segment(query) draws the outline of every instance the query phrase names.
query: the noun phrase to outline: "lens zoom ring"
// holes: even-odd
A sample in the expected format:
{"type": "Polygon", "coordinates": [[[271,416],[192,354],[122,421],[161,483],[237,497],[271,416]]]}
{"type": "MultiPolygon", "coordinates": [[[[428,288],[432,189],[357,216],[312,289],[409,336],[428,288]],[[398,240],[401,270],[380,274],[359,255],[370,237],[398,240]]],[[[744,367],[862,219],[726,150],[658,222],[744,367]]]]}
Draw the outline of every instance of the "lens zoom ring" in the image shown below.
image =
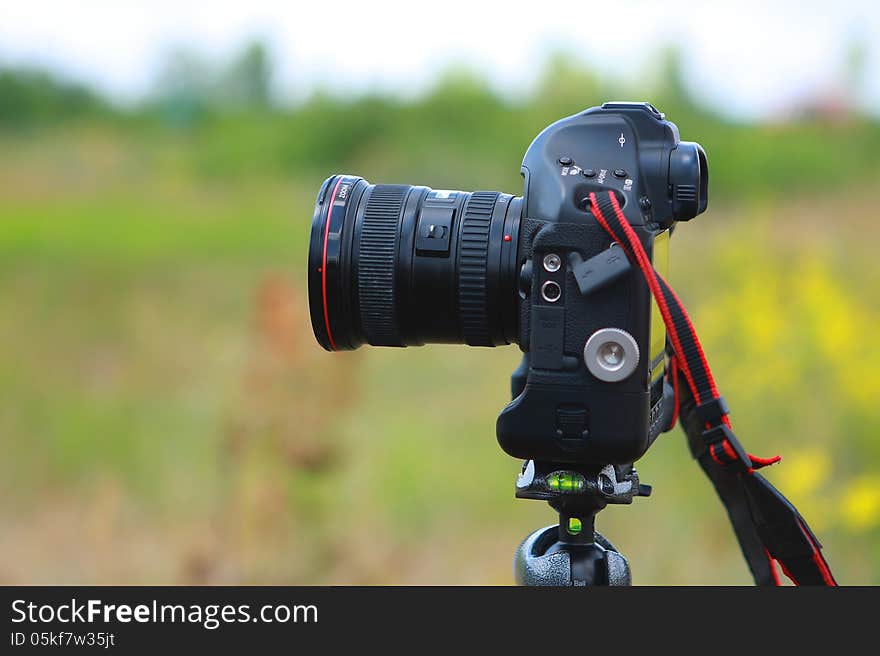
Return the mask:
{"type": "Polygon", "coordinates": [[[400,213],[409,185],[376,185],[365,207],[360,241],[358,266],[360,315],[362,328],[368,343],[379,346],[402,345],[396,319],[394,283],[400,213]]]}
{"type": "Polygon", "coordinates": [[[459,255],[459,308],[463,338],[468,345],[481,346],[493,346],[490,334],[487,307],[487,273],[489,236],[492,213],[498,196],[498,192],[474,192],[468,201],[463,214],[459,255]]]}

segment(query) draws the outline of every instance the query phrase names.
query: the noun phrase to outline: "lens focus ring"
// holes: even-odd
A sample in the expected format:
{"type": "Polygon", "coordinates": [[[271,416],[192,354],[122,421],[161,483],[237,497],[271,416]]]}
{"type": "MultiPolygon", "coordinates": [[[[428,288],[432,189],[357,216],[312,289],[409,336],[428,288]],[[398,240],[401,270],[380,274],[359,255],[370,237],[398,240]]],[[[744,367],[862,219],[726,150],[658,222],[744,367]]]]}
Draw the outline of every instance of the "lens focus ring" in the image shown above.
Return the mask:
{"type": "Polygon", "coordinates": [[[466,344],[477,346],[492,346],[493,342],[490,334],[487,307],[487,278],[489,237],[493,210],[499,194],[495,192],[474,192],[467,202],[462,219],[459,261],[459,308],[463,338],[466,344]]]}
{"type": "Polygon", "coordinates": [[[375,185],[364,209],[362,229],[359,245],[359,284],[358,295],[362,328],[368,343],[375,345],[393,346],[402,345],[396,314],[394,285],[397,250],[399,217],[409,186],[405,185],[375,185]]]}

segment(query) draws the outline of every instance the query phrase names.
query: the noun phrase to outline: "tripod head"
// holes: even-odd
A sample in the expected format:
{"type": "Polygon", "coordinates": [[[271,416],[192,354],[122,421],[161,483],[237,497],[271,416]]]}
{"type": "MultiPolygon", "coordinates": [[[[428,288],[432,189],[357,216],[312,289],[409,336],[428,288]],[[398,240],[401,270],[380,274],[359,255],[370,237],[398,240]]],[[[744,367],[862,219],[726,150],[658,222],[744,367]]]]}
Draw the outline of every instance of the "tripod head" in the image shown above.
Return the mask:
{"type": "Polygon", "coordinates": [[[517,550],[514,562],[515,578],[520,585],[562,586],[630,585],[629,562],[603,536],[595,531],[595,515],[609,504],[630,504],[635,496],[650,496],[650,486],[639,483],[638,475],[632,464],[620,466],[607,465],[599,467],[529,461],[525,462],[516,483],[516,498],[544,500],[559,514],[559,524],[535,531],[524,540],[517,550]]]}
{"type": "Polygon", "coordinates": [[[525,586],[627,586],[632,584],[628,562],[601,534],[594,532],[590,542],[578,543],[570,542],[564,527],[555,525],[538,530],[527,536],[517,549],[514,560],[514,573],[517,584],[525,586]]]}

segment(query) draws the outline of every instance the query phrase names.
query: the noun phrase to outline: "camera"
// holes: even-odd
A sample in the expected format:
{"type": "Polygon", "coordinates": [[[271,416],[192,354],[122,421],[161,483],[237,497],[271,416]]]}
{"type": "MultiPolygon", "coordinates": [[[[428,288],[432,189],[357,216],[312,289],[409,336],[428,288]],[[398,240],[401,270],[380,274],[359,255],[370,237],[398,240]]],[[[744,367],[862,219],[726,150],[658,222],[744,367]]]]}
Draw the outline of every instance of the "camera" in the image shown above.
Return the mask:
{"type": "Polygon", "coordinates": [[[775,563],[797,584],[837,585],[816,539],[795,507],[756,470],[779,461],[750,455],[736,438],[695,330],[684,307],[666,280],[670,239],[678,221],[687,221],[707,210],[709,162],[700,144],[681,141],[677,127],[649,103],[611,102],[554,122],[534,138],[523,159],[524,194],[518,197],[495,191],[448,191],[408,185],[371,185],[359,176],[337,175],[326,179],[319,192],[312,222],[308,267],[310,315],[316,340],[328,351],[354,349],[361,345],[408,346],[442,341],[482,347],[518,343],[524,357],[510,378],[512,400],[497,417],[496,436],[505,453],[525,461],[516,482],[516,498],[545,500],[559,515],[559,524],[532,532],[519,546],[514,559],[515,580],[524,585],[630,585],[628,560],[595,527],[596,514],[609,504],[627,504],[652,492],[641,482],[634,465],[660,433],[670,430],[680,417],[690,451],[712,483],[725,508],[754,579],[759,585],[780,585],[775,563]]]}
{"type": "Polygon", "coordinates": [[[312,222],[308,266],[310,316],[316,340],[328,351],[349,350],[364,344],[401,347],[435,343],[457,343],[480,347],[518,343],[524,357],[512,377],[512,402],[502,410],[496,424],[497,441],[510,456],[543,462],[588,465],[634,463],[668,426],[673,409],[672,388],[665,375],[665,327],[643,276],[590,213],[590,193],[612,193],[658,272],[665,276],[670,236],[677,221],[688,221],[707,209],[708,167],[705,151],[697,143],[681,141],[677,127],[649,103],[610,102],[560,120],[545,128],[532,142],[523,158],[524,193],[519,197],[496,191],[449,191],[422,186],[374,184],[354,175],[333,175],[325,181],[319,192],[312,222]]]}

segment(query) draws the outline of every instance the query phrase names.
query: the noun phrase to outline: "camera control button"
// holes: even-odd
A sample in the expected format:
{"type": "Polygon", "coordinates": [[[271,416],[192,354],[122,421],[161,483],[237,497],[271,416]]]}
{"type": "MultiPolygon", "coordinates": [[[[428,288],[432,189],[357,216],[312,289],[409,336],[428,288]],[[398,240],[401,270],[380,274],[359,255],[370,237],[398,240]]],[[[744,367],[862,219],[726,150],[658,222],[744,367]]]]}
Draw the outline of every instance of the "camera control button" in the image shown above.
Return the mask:
{"type": "Polygon", "coordinates": [[[622,169],[616,169],[612,172],[615,177],[623,179],[628,177],[628,174],[626,170],[622,169]]]}
{"type": "Polygon", "coordinates": [[[422,255],[447,256],[449,252],[450,242],[450,233],[455,209],[448,207],[425,206],[422,210],[417,229],[416,244],[417,254],[422,255]]]}
{"type": "Polygon", "coordinates": [[[425,231],[425,236],[429,238],[439,239],[440,238],[445,238],[447,229],[445,225],[429,224],[425,231]]]}
{"type": "Polygon", "coordinates": [[[584,170],[583,171],[582,173],[584,177],[591,178],[595,177],[598,173],[594,170],[596,169],[589,168],[584,170]]]}
{"type": "Polygon", "coordinates": [[[573,163],[573,159],[571,157],[567,156],[562,156],[558,158],[558,163],[563,166],[569,166],[573,163]]]}
{"type": "Polygon", "coordinates": [[[618,382],[626,379],[634,372],[637,367],[640,355],[638,345],[634,338],[626,331],[616,328],[602,328],[591,335],[584,346],[584,361],[590,373],[602,382],[618,382]]]}

